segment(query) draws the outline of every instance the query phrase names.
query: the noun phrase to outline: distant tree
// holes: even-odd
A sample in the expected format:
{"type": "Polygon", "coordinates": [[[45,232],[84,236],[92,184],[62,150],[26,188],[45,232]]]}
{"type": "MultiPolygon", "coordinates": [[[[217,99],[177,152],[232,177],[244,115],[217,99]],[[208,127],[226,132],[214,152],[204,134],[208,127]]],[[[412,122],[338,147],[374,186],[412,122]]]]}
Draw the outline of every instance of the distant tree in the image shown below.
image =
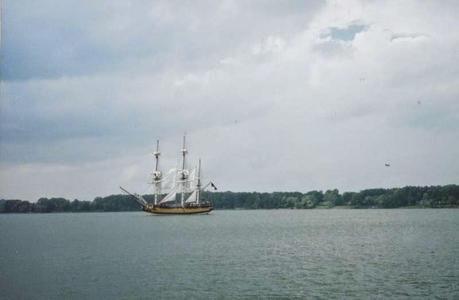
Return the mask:
{"type": "Polygon", "coordinates": [[[361,193],[353,193],[350,202],[349,201],[350,206],[357,208],[364,206],[364,195],[361,193]]]}
{"type": "Polygon", "coordinates": [[[4,211],[7,213],[22,213],[29,212],[31,207],[29,202],[28,201],[14,200],[7,200],[5,203],[4,207],[4,211]]]}
{"type": "Polygon", "coordinates": [[[336,189],[332,190],[327,190],[324,195],[323,198],[324,205],[328,207],[333,207],[339,203],[341,202],[340,199],[339,191],[336,189]]]}
{"type": "Polygon", "coordinates": [[[351,201],[354,194],[357,194],[354,192],[347,192],[343,193],[342,197],[342,201],[343,205],[351,205],[351,201]]]}

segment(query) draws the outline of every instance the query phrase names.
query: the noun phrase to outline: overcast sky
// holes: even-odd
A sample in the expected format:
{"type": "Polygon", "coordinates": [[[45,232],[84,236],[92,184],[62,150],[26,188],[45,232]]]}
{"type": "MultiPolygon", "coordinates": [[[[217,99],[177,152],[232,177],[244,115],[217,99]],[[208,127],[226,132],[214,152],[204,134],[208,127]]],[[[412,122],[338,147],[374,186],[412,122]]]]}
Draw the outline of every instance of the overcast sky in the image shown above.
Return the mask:
{"type": "Polygon", "coordinates": [[[42,0],[36,1],[4,0],[3,5],[1,64],[0,149],[0,198],[17,198],[35,201],[40,197],[60,196],[87,200],[119,192],[119,185],[140,193],[151,192],[147,183],[154,163],[152,154],[157,137],[161,140],[163,169],[177,164],[182,133],[187,132],[191,163],[201,156],[206,177],[211,178],[221,190],[242,191],[304,191],[337,188],[341,191],[356,191],[366,188],[459,183],[459,29],[459,3],[455,1],[121,1],[42,0]]]}

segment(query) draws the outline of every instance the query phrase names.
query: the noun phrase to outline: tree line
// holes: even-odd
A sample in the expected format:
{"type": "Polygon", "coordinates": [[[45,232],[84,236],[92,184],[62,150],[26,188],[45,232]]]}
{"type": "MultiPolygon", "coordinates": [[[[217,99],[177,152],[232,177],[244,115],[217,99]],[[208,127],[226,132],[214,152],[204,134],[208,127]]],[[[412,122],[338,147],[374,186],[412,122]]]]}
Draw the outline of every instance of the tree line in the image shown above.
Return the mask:
{"type": "MultiPolygon", "coordinates": [[[[414,186],[386,189],[381,188],[373,189],[366,189],[359,192],[345,192],[341,194],[337,189],[322,191],[311,191],[306,193],[296,192],[274,192],[270,193],[250,192],[203,192],[203,198],[212,202],[216,209],[275,209],[282,208],[297,209],[330,208],[337,206],[344,206],[354,208],[387,208],[410,207],[442,208],[459,207],[459,185],[446,185],[444,186],[428,186],[420,187],[414,186]]],[[[105,212],[128,211],[138,211],[142,209],[129,195],[111,195],[106,197],[97,197],[92,201],[83,201],[76,199],[72,201],[64,198],[41,198],[34,202],[19,200],[0,200],[0,213],[36,213],[63,212],[105,212]]],[[[153,195],[143,195],[148,202],[153,202],[153,195]]]]}

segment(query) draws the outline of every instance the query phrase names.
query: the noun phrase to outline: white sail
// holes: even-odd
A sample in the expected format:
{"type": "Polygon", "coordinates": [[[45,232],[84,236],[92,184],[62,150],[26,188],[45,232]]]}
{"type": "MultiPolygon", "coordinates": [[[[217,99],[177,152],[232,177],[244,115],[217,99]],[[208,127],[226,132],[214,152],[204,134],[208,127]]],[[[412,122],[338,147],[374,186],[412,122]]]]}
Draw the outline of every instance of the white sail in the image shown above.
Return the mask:
{"type": "Polygon", "coordinates": [[[194,190],[189,196],[185,202],[188,203],[197,202],[197,190],[194,190]]]}
{"type": "Polygon", "coordinates": [[[196,184],[197,176],[196,172],[197,174],[196,168],[193,168],[190,173],[188,180],[191,186],[195,186],[196,184]]]}
{"type": "Polygon", "coordinates": [[[189,177],[190,182],[191,181],[195,180],[196,176],[196,168],[192,168],[194,169],[191,169],[189,177]]]}
{"type": "Polygon", "coordinates": [[[176,179],[177,169],[174,168],[169,170],[162,180],[163,184],[162,186],[164,190],[171,190],[175,188],[176,183],[176,179]]]}
{"type": "Polygon", "coordinates": [[[188,203],[198,203],[199,205],[200,190],[201,186],[200,185],[200,176],[201,176],[200,172],[201,160],[199,160],[199,166],[194,168],[190,174],[189,182],[192,187],[190,190],[191,194],[188,197],[185,202],[188,203]]]}
{"type": "Polygon", "coordinates": [[[160,201],[159,204],[160,204],[168,202],[174,201],[176,200],[176,196],[177,192],[174,190],[171,192],[160,201]]]}
{"type": "Polygon", "coordinates": [[[176,182],[177,186],[180,186],[181,190],[185,193],[189,193],[193,192],[195,184],[196,178],[196,172],[195,168],[190,170],[186,170],[185,169],[186,173],[185,179],[183,179],[181,171],[178,172],[178,177],[176,182]]]}

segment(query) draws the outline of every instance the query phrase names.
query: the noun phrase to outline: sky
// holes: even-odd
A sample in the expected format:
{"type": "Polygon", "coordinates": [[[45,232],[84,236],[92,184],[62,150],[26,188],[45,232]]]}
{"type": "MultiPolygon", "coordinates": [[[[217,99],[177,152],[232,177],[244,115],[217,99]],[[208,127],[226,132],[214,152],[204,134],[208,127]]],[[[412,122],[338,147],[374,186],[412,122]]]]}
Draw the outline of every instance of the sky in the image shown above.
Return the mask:
{"type": "Polygon", "coordinates": [[[190,167],[201,157],[204,177],[212,180],[222,191],[302,191],[336,189],[343,191],[356,191],[367,188],[459,184],[459,30],[459,3],[455,1],[170,1],[4,0],[2,11],[0,117],[0,198],[36,201],[40,197],[65,197],[69,199],[91,200],[95,197],[119,193],[119,185],[139,193],[151,193],[149,182],[154,163],[152,153],[159,138],[162,153],[160,165],[163,170],[177,166],[182,135],[187,134],[190,167]]]}

